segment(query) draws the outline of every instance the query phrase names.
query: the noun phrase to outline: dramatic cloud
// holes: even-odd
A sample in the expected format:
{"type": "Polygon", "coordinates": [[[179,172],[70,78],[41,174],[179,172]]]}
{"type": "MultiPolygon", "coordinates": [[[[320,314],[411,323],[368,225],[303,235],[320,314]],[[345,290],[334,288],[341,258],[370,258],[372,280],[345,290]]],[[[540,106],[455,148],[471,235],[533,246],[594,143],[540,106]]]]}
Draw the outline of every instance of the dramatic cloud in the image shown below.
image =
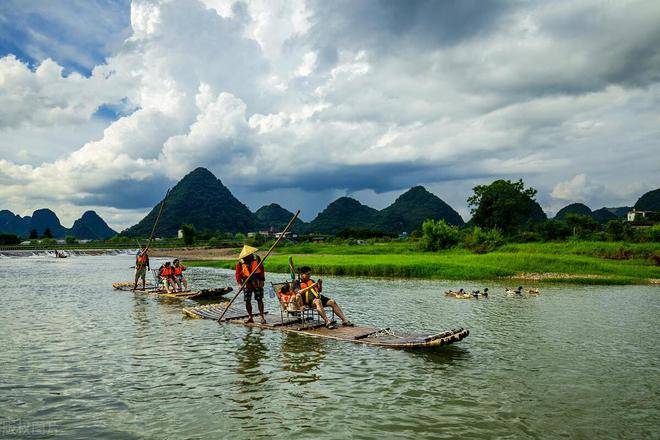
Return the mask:
{"type": "MultiPolygon", "coordinates": [[[[606,2],[591,0],[549,2],[469,1],[327,1],[135,0],[130,4],[130,29],[125,35],[119,19],[110,19],[90,45],[68,51],[72,38],[57,38],[51,26],[41,30],[13,2],[0,8],[0,21],[16,20],[53,43],[34,49],[34,39],[20,39],[5,26],[0,64],[0,207],[25,212],[43,205],[69,212],[95,207],[114,219],[116,228],[128,226],[164,193],[164,189],[196,166],[207,166],[253,208],[269,200],[293,208],[304,205],[307,220],[339,194],[352,194],[380,208],[412,185],[425,184],[467,216],[465,200],[473,186],[497,178],[520,178],[539,190],[539,201],[552,212],[561,203],[582,201],[593,205],[631,203],[642,191],[658,186],[660,97],[660,5],[653,1],[606,2]],[[121,44],[99,45],[107,33],[122,35],[121,44]]],[[[72,31],[87,36],[92,27],[81,24],[72,31]]],[[[75,21],[60,10],[58,23],[75,21]]],[[[119,1],[108,17],[121,17],[119,1]]],[[[92,6],[76,14],[99,12],[92,6]]]]}

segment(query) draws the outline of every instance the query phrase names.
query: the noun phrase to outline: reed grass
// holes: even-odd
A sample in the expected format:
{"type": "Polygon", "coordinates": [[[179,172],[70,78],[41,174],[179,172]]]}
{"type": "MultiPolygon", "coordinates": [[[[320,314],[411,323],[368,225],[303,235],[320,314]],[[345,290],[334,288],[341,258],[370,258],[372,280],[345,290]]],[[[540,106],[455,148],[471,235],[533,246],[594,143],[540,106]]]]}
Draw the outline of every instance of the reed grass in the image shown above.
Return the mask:
{"type": "MultiPolygon", "coordinates": [[[[317,244],[293,246],[279,249],[279,254],[270,256],[266,264],[267,270],[273,272],[288,272],[288,255],[293,255],[297,266],[310,265],[316,274],[386,277],[422,278],[462,280],[491,280],[520,276],[524,274],[558,274],[545,277],[543,281],[594,284],[647,284],[652,279],[660,279],[660,268],[648,259],[630,257],[626,260],[605,259],[600,256],[603,251],[615,251],[620,244],[584,243],[511,244],[488,254],[474,254],[462,249],[454,249],[433,253],[420,252],[408,244],[397,243],[358,246],[317,244]]],[[[658,251],[658,245],[626,244],[638,255],[648,255],[658,251]]],[[[190,265],[230,268],[235,266],[235,261],[191,261],[190,265]]]]}

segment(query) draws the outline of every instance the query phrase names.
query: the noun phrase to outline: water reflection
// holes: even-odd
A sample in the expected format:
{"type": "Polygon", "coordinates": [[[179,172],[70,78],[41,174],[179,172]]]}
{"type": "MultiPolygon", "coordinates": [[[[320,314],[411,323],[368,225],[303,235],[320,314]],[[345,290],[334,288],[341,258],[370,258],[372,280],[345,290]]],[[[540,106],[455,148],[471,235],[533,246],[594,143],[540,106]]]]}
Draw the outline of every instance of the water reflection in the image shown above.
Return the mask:
{"type": "Polygon", "coordinates": [[[470,351],[463,346],[455,345],[439,347],[437,349],[425,350],[409,350],[410,355],[414,356],[429,362],[433,362],[436,366],[453,367],[457,367],[469,361],[472,357],[470,351]]]}
{"type": "MultiPolygon", "coordinates": [[[[267,375],[261,370],[261,364],[268,359],[267,347],[263,342],[263,330],[247,327],[241,343],[238,345],[236,353],[237,365],[235,372],[239,375],[238,387],[240,392],[247,395],[257,392],[262,385],[268,380],[267,375]]],[[[249,404],[250,399],[247,399],[246,404],[249,404]]],[[[252,406],[246,405],[246,409],[252,406]]]]}
{"type": "Polygon", "coordinates": [[[144,296],[138,295],[134,295],[132,315],[134,324],[135,331],[135,335],[136,339],[141,339],[148,335],[149,324],[149,320],[147,314],[147,306],[148,302],[144,296]]]}
{"type": "Polygon", "coordinates": [[[282,370],[291,373],[287,375],[289,383],[304,384],[316,381],[320,379],[319,368],[326,355],[324,341],[318,338],[288,333],[284,333],[281,350],[282,354],[282,370]]]}

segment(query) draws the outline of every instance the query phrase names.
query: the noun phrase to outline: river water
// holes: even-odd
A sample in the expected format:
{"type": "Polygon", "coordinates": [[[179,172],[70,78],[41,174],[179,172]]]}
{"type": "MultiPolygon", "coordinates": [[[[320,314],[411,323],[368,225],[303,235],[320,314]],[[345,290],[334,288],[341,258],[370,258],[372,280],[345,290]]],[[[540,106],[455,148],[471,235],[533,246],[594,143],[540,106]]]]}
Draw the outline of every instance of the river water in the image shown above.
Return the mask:
{"type": "MultiPolygon", "coordinates": [[[[500,286],[490,285],[493,294],[489,300],[459,300],[443,297],[446,288],[482,288],[469,283],[326,277],[324,290],[341,304],[354,323],[405,330],[434,331],[467,326],[472,334],[461,343],[432,352],[410,352],[364,346],[181,317],[181,302],[112,291],[111,282],[128,279],[133,259],[125,254],[116,256],[3,258],[0,292],[0,438],[38,437],[85,438],[429,438],[660,438],[660,327],[660,290],[650,286],[602,287],[548,286],[535,298],[505,297],[500,286]]],[[[231,272],[193,267],[188,276],[196,288],[233,284],[231,272]]]]}

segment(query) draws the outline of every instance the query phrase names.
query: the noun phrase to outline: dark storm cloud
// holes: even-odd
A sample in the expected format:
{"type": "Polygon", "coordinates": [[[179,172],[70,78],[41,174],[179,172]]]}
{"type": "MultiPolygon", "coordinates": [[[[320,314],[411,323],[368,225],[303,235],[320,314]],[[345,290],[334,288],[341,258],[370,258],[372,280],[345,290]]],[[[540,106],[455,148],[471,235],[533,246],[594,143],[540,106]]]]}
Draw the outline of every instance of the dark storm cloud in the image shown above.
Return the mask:
{"type": "Polygon", "coordinates": [[[316,44],[322,49],[320,54],[322,59],[334,56],[333,48],[367,48],[387,51],[393,46],[414,45],[418,48],[453,45],[465,39],[489,33],[502,17],[519,2],[511,1],[450,0],[442,1],[430,0],[388,1],[384,0],[344,1],[329,1],[318,0],[311,3],[315,12],[311,20],[313,24],[311,32],[316,38],[316,44]]]}
{"type": "Polygon", "coordinates": [[[94,188],[94,194],[80,197],[72,200],[76,205],[83,206],[104,206],[113,207],[121,209],[140,209],[153,207],[157,203],[162,200],[168,188],[176,183],[164,177],[156,176],[139,181],[125,179],[115,181],[105,187],[94,188]]]}
{"type": "Polygon", "coordinates": [[[362,165],[334,165],[322,164],[316,165],[293,175],[266,177],[258,182],[253,189],[259,191],[276,188],[297,188],[311,192],[328,190],[329,188],[345,190],[351,192],[369,189],[379,193],[410,188],[423,182],[438,182],[483,177],[491,175],[487,172],[470,170],[464,165],[454,164],[450,166],[415,162],[395,162],[382,164],[362,165]]]}

